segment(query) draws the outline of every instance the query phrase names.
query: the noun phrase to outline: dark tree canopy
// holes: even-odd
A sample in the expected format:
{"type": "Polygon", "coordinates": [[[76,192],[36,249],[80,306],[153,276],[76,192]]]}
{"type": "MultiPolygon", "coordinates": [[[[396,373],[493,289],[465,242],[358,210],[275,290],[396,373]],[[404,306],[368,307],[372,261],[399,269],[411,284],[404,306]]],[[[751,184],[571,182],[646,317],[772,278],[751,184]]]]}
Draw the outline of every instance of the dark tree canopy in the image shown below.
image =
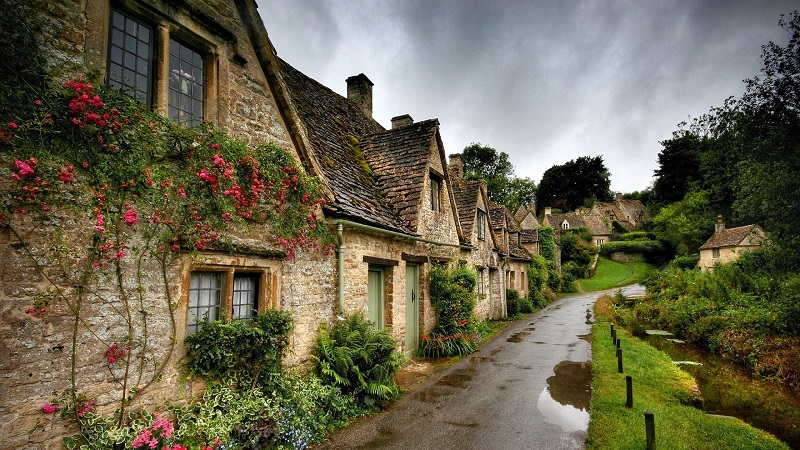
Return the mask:
{"type": "Polygon", "coordinates": [[[800,120],[800,16],[796,11],[787,17],[782,15],[779,24],[787,33],[788,42],[785,46],[772,42],[762,46],[762,62],[761,75],[745,80],[745,92],[740,98],[728,98],[723,105],[696,119],[686,128],[683,124],[672,140],[663,142],[664,149],[659,156],[659,168],[656,172],[655,195],[661,201],[671,201],[692,192],[706,191],[712,214],[723,213],[729,226],[753,223],[759,224],[772,234],[773,242],[781,248],[782,262],[787,268],[800,269],[800,201],[800,120]]]}
{"type": "Polygon", "coordinates": [[[496,203],[507,207],[510,211],[515,211],[519,206],[536,201],[536,185],[531,179],[515,177],[514,168],[509,159],[509,155],[504,152],[500,152],[491,147],[484,146],[479,143],[474,143],[464,148],[461,155],[464,165],[465,179],[471,180],[482,179],[486,181],[490,200],[496,203]]]}
{"type": "Polygon", "coordinates": [[[538,188],[538,201],[540,205],[553,207],[566,211],[571,211],[585,204],[587,200],[611,201],[613,197],[610,188],[610,173],[605,166],[602,156],[591,157],[583,156],[564,164],[553,166],[544,173],[538,188]]]}

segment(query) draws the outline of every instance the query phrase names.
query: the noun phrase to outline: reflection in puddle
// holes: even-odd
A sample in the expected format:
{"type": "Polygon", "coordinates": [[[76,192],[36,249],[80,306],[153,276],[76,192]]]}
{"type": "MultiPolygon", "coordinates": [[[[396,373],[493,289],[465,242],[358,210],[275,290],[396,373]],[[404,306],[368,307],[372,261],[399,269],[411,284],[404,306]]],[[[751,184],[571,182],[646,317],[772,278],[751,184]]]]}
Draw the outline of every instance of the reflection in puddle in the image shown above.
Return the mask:
{"type": "Polygon", "coordinates": [[[523,337],[526,336],[530,335],[531,333],[526,331],[522,331],[517,333],[516,333],[507,338],[508,343],[509,342],[514,342],[516,343],[521,342],[523,337]]]}
{"type": "Polygon", "coordinates": [[[550,423],[560,426],[565,432],[587,431],[589,420],[589,412],[591,373],[591,366],[589,362],[581,362],[563,361],[554,368],[555,375],[547,379],[548,387],[540,393],[537,404],[538,409],[550,423]]]}
{"type": "Polygon", "coordinates": [[[473,377],[465,374],[453,373],[454,374],[449,374],[440,379],[436,384],[441,385],[445,385],[453,387],[462,388],[466,388],[466,382],[472,379],[473,377]]]}

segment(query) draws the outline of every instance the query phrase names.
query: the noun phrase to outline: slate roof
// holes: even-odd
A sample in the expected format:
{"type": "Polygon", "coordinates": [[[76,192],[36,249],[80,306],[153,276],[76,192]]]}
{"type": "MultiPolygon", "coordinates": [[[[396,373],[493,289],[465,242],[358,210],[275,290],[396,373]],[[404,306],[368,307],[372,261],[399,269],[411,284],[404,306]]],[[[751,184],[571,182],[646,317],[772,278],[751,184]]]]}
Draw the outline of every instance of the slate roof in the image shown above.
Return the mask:
{"type": "MultiPolygon", "coordinates": [[[[356,104],[300,72],[281,59],[277,58],[280,71],[292,103],[304,127],[315,157],[323,173],[323,179],[335,197],[325,206],[327,213],[392,230],[415,235],[415,228],[401,219],[403,214],[393,208],[389,197],[398,202],[400,211],[405,210],[403,192],[395,190],[391,194],[382,188],[376,180],[380,180],[389,183],[389,190],[393,190],[391,177],[382,176],[389,162],[381,158],[366,156],[365,148],[379,148],[382,142],[379,136],[367,137],[387,132],[378,122],[364,114],[356,104]],[[378,165],[381,173],[377,175],[370,165],[370,161],[378,165]]],[[[427,164],[427,154],[420,162],[427,164]]]]}
{"type": "Polygon", "coordinates": [[[546,217],[550,226],[561,231],[561,225],[565,220],[569,223],[570,229],[575,228],[584,227],[591,231],[593,235],[606,235],[611,234],[611,231],[605,223],[602,217],[598,215],[582,215],[571,213],[565,213],[561,214],[552,214],[546,217]]]}
{"type": "Polygon", "coordinates": [[[451,184],[461,226],[467,240],[472,236],[473,232],[481,181],[452,180],[451,184]]]}
{"type": "Polygon", "coordinates": [[[538,243],[539,241],[538,230],[526,230],[524,229],[520,231],[521,235],[520,236],[522,244],[533,243],[538,243]]]}
{"type": "Polygon", "coordinates": [[[764,237],[763,230],[757,225],[748,225],[740,227],[725,229],[712,235],[700,248],[700,250],[705,249],[721,248],[725,247],[746,246],[755,246],[760,245],[764,237]],[[751,240],[747,239],[751,236],[751,240]]]}
{"type": "Polygon", "coordinates": [[[438,120],[431,119],[365,137],[362,141],[362,150],[367,162],[372,169],[374,178],[385,195],[386,199],[403,222],[412,230],[417,230],[418,214],[422,200],[422,188],[429,170],[429,156],[437,138],[438,120]]]}

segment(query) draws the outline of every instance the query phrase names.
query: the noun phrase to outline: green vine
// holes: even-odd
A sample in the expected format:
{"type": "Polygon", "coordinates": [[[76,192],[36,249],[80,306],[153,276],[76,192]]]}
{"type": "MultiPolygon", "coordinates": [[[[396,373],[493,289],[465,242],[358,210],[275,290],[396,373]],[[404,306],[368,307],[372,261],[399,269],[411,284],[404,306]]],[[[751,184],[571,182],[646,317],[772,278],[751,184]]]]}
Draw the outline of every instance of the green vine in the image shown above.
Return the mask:
{"type": "Polygon", "coordinates": [[[438,324],[431,333],[423,338],[419,352],[426,357],[436,358],[446,356],[466,355],[475,351],[480,340],[473,314],[476,301],[474,290],[477,284],[477,275],[474,269],[469,268],[464,261],[460,261],[456,266],[450,267],[442,265],[433,268],[430,273],[430,284],[431,300],[437,312],[438,324]]]}

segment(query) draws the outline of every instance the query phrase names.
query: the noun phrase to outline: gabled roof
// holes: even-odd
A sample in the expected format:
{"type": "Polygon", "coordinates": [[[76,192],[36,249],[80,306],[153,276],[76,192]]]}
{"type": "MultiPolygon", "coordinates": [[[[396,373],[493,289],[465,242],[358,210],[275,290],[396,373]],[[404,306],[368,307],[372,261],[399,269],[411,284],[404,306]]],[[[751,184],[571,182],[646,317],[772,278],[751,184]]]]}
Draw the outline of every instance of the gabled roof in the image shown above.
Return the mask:
{"type": "Polygon", "coordinates": [[[361,148],[368,164],[372,168],[374,180],[385,194],[387,200],[402,221],[412,230],[417,230],[418,215],[423,197],[422,187],[429,170],[429,160],[432,148],[437,144],[438,120],[432,119],[371,135],[362,139],[361,148]]]}
{"type": "Polygon", "coordinates": [[[561,229],[562,224],[566,221],[569,225],[569,228],[574,228],[585,227],[594,235],[610,235],[611,231],[601,216],[594,214],[589,214],[583,215],[572,213],[564,213],[560,214],[552,214],[545,217],[545,219],[553,229],[561,229]]]}
{"type": "Polygon", "coordinates": [[[461,227],[468,241],[472,237],[478,201],[480,195],[481,185],[481,181],[451,180],[452,187],[461,227]]]}
{"type": "Polygon", "coordinates": [[[727,229],[717,232],[708,239],[700,248],[700,250],[726,247],[747,246],[756,246],[761,245],[765,237],[763,229],[757,225],[747,225],[739,227],[727,229]]]}
{"type": "Polygon", "coordinates": [[[538,243],[539,241],[538,229],[534,230],[526,230],[524,229],[520,231],[521,244],[538,243]]]}
{"type": "MultiPolygon", "coordinates": [[[[312,156],[322,172],[321,179],[333,195],[333,200],[325,205],[328,213],[371,224],[394,231],[414,234],[414,228],[400,218],[404,215],[393,208],[388,194],[375,180],[381,179],[391,185],[391,177],[380,177],[392,163],[376,158],[369,158],[365,153],[365,147],[381,147],[381,139],[378,135],[388,132],[379,123],[363,113],[362,109],[353,102],[326,87],[297,70],[283,60],[278,59],[279,70],[287,88],[290,99],[307,136],[312,156]],[[377,174],[370,166],[370,160],[380,165],[381,174],[377,174]]],[[[393,192],[394,201],[402,197],[402,192],[393,192]]],[[[428,154],[419,160],[421,164],[428,164],[428,154]]],[[[383,139],[391,139],[390,135],[383,139]]]]}

